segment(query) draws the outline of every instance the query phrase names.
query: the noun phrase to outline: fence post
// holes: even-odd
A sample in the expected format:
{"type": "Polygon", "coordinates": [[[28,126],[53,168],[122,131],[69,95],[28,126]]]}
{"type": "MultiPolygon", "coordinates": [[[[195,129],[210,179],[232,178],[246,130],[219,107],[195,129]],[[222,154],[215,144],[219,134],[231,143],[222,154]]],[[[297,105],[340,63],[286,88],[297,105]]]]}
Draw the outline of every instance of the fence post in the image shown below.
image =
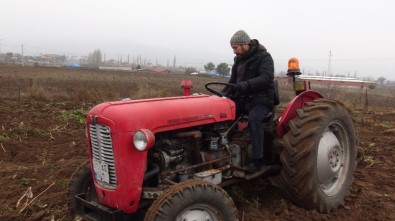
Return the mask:
{"type": "Polygon", "coordinates": [[[364,113],[368,113],[368,97],[367,88],[365,91],[365,98],[363,110],[364,113]]]}

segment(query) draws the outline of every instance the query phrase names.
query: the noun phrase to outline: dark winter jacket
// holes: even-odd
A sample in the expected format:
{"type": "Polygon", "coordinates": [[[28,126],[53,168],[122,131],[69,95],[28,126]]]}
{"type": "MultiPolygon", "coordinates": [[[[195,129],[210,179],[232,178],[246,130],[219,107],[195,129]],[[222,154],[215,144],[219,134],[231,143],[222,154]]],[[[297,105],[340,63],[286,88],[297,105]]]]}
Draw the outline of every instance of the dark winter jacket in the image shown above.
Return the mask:
{"type": "Polygon", "coordinates": [[[241,93],[236,92],[238,99],[246,99],[246,109],[250,109],[257,104],[263,104],[271,108],[274,106],[274,67],[273,60],[271,56],[263,45],[259,44],[258,40],[253,39],[251,42],[249,51],[245,54],[241,56],[236,56],[234,60],[234,64],[232,68],[231,77],[228,83],[235,84],[242,82],[247,82],[247,89],[241,93]]]}

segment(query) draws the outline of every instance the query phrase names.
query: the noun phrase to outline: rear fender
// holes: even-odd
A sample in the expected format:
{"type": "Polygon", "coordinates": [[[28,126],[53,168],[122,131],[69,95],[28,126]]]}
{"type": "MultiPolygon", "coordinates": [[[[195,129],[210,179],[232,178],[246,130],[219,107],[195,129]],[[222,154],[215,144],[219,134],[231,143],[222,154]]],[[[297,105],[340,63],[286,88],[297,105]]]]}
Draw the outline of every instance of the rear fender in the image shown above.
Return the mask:
{"type": "Polygon", "coordinates": [[[277,126],[277,135],[281,137],[283,137],[286,132],[288,131],[287,127],[290,120],[296,117],[296,110],[304,107],[305,103],[310,102],[318,98],[322,98],[323,96],[317,92],[309,90],[301,93],[294,98],[288,105],[280,119],[279,123],[277,126]]]}

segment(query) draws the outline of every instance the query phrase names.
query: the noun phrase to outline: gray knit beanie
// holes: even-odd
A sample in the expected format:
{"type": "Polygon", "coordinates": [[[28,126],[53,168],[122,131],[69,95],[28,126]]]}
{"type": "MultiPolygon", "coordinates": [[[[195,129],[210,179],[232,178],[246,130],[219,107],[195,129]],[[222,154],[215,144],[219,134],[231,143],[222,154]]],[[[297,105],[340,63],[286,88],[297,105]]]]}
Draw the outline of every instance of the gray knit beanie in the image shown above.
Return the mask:
{"type": "Polygon", "coordinates": [[[248,34],[243,30],[239,30],[233,35],[230,41],[230,45],[236,45],[249,44],[251,40],[248,34]]]}

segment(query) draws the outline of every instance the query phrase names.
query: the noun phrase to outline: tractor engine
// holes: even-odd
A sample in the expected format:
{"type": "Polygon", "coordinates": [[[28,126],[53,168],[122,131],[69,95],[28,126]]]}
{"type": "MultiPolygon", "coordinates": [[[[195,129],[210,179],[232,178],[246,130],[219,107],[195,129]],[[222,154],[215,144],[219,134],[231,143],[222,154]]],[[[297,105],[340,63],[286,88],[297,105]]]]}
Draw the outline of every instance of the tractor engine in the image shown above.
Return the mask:
{"type": "MultiPolygon", "coordinates": [[[[159,139],[155,144],[149,157],[150,167],[154,164],[159,165],[160,169],[159,181],[158,179],[153,184],[161,183],[165,180],[169,180],[175,182],[180,182],[192,178],[197,173],[201,171],[206,171],[212,169],[216,169],[216,171],[224,171],[230,167],[229,165],[236,166],[240,166],[240,162],[242,157],[240,145],[233,143],[229,143],[227,137],[224,133],[228,127],[226,124],[214,124],[216,125],[206,127],[201,130],[197,129],[193,130],[159,134],[159,139]],[[195,165],[202,165],[200,166],[193,166],[195,165]]],[[[151,170],[156,168],[150,168],[151,170]]]]}

